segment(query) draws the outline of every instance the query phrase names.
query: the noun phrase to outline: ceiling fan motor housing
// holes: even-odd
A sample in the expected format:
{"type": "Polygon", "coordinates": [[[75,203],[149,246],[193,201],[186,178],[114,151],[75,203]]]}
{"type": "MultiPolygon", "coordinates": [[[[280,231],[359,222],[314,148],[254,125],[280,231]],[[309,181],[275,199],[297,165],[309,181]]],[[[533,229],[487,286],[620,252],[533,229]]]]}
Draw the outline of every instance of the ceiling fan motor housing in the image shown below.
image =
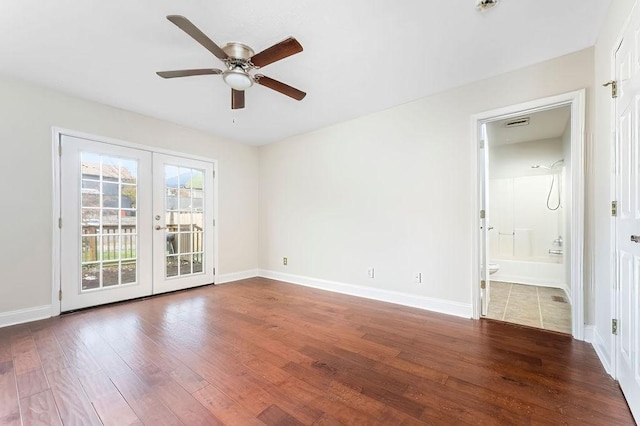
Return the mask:
{"type": "Polygon", "coordinates": [[[223,46],[222,49],[230,58],[240,59],[244,61],[248,61],[255,54],[253,50],[247,45],[242,43],[236,42],[230,42],[223,46]]]}

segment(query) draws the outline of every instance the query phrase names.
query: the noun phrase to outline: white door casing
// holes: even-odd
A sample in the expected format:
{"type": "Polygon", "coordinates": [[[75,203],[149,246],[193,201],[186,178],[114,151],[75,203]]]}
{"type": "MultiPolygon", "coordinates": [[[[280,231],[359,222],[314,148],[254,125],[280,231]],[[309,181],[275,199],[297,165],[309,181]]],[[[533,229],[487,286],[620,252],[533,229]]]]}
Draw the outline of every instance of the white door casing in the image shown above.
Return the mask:
{"type": "Polygon", "coordinates": [[[640,419],[640,216],[640,137],[639,133],[640,101],[640,44],[636,35],[640,32],[640,8],[636,7],[615,56],[616,77],[618,93],[615,103],[615,109],[617,149],[616,197],[618,204],[618,214],[616,220],[616,245],[617,281],[612,298],[617,301],[616,305],[617,335],[615,345],[615,360],[616,376],[632,411],[636,419],[640,419]]]}
{"type": "Polygon", "coordinates": [[[489,228],[490,224],[489,211],[489,144],[486,123],[482,123],[480,130],[481,133],[480,138],[480,167],[482,171],[480,180],[481,190],[480,200],[481,204],[481,210],[483,213],[480,218],[480,265],[480,279],[484,287],[480,289],[481,305],[481,315],[485,316],[488,315],[488,311],[490,299],[489,243],[489,228]]]}
{"type": "Polygon", "coordinates": [[[584,339],[583,255],[584,233],[584,151],[585,129],[585,107],[586,91],[582,89],[576,91],[534,100],[476,114],[471,117],[471,161],[469,165],[471,173],[472,186],[470,214],[474,231],[472,235],[472,280],[473,319],[479,319],[482,314],[482,293],[480,288],[482,264],[480,251],[485,242],[481,240],[482,234],[478,230],[478,213],[482,208],[482,193],[484,189],[481,178],[484,171],[481,159],[485,154],[480,148],[481,128],[484,123],[504,119],[511,118],[568,105],[571,109],[571,183],[570,187],[571,213],[570,224],[571,232],[570,269],[570,282],[572,298],[572,336],[580,341],[584,339]]]}

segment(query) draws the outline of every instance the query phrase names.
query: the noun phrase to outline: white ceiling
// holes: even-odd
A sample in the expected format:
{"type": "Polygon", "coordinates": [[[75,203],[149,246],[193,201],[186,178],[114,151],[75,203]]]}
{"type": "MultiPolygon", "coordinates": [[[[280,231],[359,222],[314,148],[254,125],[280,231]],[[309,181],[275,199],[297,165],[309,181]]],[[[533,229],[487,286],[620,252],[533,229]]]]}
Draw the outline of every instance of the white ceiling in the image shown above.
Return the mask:
{"type": "Polygon", "coordinates": [[[492,122],[487,124],[487,129],[489,144],[491,146],[497,146],[532,141],[561,138],[570,121],[571,113],[570,106],[565,106],[516,117],[492,122]],[[513,127],[506,127],[506,123],[525,117],[530,118],[529,125],[513,127]]]}
{"type": "Polygon", "coordinates": [[[403,103],[441,91],[592,46],[611,0],[502,0],[496,8],[480,14],[475,8],[475,0],[330,0],[226,1],[190,0],[0,0],[0,73],[95,101],[174,122],[254,145],[261,145],[403,103]],[[309,93],[301,103],[259,85],[247,90],[245,110],[230,110],[230,90],[217,75],[165,80],[157,77],[155,71],[176,69],[218,67],[222,65],[215,57],[165,18],[167,14],[183,14],[220,46],[229,41],[242,41],[258,52],[292,34],[303,44],[304,52],[265,67],[261,72],[309,93]]]}

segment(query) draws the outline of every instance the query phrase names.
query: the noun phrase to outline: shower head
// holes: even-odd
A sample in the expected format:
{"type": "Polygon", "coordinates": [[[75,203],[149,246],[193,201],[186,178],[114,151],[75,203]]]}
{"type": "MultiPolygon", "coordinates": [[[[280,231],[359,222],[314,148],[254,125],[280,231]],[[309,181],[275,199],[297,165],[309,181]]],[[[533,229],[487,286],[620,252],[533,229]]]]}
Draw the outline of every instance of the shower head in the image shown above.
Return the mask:
{"type": "Polygon", "coordinates": [[[555,162],[550,166],[538,165],[532,165],[531,168],[536,169],[541,169],[550,170],[554,169],[557,165],[562,164],[564,163],[564,159],[560,159],[555,162]]]}

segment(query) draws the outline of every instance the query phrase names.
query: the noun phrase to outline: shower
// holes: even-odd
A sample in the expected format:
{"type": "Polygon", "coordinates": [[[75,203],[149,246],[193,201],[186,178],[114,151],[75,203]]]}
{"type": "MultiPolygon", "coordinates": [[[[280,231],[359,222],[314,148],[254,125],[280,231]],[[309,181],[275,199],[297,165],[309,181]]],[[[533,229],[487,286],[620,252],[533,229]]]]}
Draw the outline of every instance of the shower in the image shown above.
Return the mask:
{"type": "MultiPolygon", "coordinates": [[[[547,198],[546,205],[548,209],[553,211],[558,210],[561,205],[561,195],[562,189],[561,184],[561,180],[559,176],[558,177],[557,191],[558,195],[557,199],[558,199],[556,207],[551,207],[550,204],[551,194],[552,194],[556,179],[556,173],[552,173],[552,180],[547,198]]],[[[538,165],[534,165],[530,167],[537,169],[543,169],[552,171],[558,166],[564,163],[564,159],[560,159],[555,162],[550,166],[538,165]]]]}

